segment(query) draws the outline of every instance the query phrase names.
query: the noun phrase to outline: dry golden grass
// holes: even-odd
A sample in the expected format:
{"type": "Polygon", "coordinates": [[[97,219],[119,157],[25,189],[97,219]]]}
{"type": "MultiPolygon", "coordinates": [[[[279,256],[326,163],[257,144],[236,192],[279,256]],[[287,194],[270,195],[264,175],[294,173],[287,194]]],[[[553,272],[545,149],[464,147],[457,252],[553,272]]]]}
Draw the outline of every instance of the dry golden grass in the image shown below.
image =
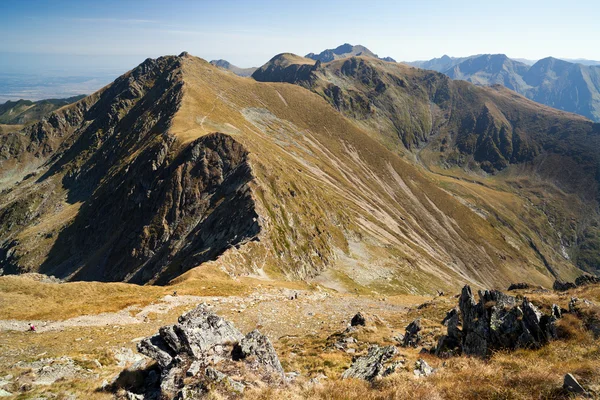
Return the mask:
{"type": "MultiPolygon", "coordinates": [[[[295,384],[282,388],[273,388],[250,391],[246,398],[255,400],[276,398],[299,399],[350,400],[412,399],[416,398],[453,400],[506,399],[522,400],[545,399],[565,399],[574,398],[561,388],[565,373],[572,373],[583,384],[596,392],[600,387],[600,350],[599,343],[590,332],[585,330],[582,321],[567,313],[559,323],[559,339],[538,350],[522,349],[512,352],[497,352],[488,360],[465,357],[439,359],[429,355],[418,354],[418,349],[401,349],[400,353],[407,359],[406,365],[397,373],[372,383],[356,380],[339,380],[340,373],[351,364],[351,356],[339,351],[326,351],[322,339],[295,338],[278,342],[278,348],[287,370],[297,370],[302,374],[295,384]],[[422,356],[431,365],[439,370],[429,378],[416,378],[412,372],[414,362],[422,356]],[[316,385],[309,384],[308,378],[324,373],[329,378],[316,385]],[[290,348],[299,353],[290,359],[290,348]]],[[[563,304],[572,294],[587,295],[591,300],[600,294],[600,288],[590,286],[567,293],[552,293],[539,294],[529,291],[523,292],[539,306],[546,309],[556,302],[563,304]]],[[[455,299],[436,299],[431,305],[413,313],[427,311],[425,317],[432,318],[431,323],[425,323],[425,331],[433,329],[435,318],[440,316],[455,299]]],[[[384,330],[378,333],[361,332],[360,341],[386,344],[384,330]]],[[[407,322],[414,316],[410,313],[405,317],[407,322]]],[[[367,346],[362,344],[359,350],[364,351],[367,346]]]]}

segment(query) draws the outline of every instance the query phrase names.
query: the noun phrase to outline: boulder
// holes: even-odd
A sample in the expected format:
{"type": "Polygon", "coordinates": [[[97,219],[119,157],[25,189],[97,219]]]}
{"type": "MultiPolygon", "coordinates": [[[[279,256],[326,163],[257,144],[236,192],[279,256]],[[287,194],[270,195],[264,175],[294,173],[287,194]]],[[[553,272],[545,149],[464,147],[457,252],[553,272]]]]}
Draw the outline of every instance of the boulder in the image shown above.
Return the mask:
{"type": "Polygon", "coordinates": [[[146,385],[147,397],[158,397],[162,399],[185,398],[190,399],[199,398],[213,390],[230,393],[241,393],[244,389],[245,385],[231,378],[230,375],[243,378],[247,375],[250,384],[264,385],[282,383],[284,379],[284,371],[269,339],[256,330],[244,336],[229,322],[215,314],[202,304],[180,317],[177,324],[160,328],[158,334],[142,340],[138,345],[138,351],[156,361],[161,372],[154,385],[146,385]]]}
{"type": "Polygon", "coordinates": [[[553,285],[553,289],[557,291],[566,291],[570,289],[576,288],[576,284],[572,282],[568,282],[556,279],[553,285]]]}
{"type": "Polygon", "coordinates": [[[520,282],[522,283],[515,283],[511,284],[508,288],[508,292],[509,291],[524,289],[529,289],[530,287],[530,285],[526,283],[520,282]]]}
{"type": "Polygon", "coordinates": [[[563,388],[569,392],[573,393],[586,395],[588,393],[587,392],[584,388],[576,379],[572,374],[569,373],[565,375],[564,379],[563,388]]]}
{"type": "Polygon", "coordinates": [[[355,327],[358,326],[365,326],[366,324],[366,319],[364,315],[360,312],[358,312],[351,320],[351,326],[355,327]]]}
{"type": "Polygon", "coordinates": [[[417,347],[421,340],[420,332],[422,328],[420,318],[410,323],[406,328],[402,344],[405,347],[417,347]]]}
{"type": "Polygon", "coordinates": [[[396,347],[392,346],[380,347],[374,344],[368,351],[367,355],[357,358],[350,367],[342,375],[342,379],[353,378],[362,379],[370,381],[384,374],[386,372],[390,373],[386,364],[386,363],[398,353],[396,347]]]}
{"type": "Polygon", "coordinates": [[[415,376],[420,377],[426,377],[434,373],[436,370],[430,366],[428,364],[425,360],[421,359],[420,359],[415,362],[415,368],[413,372],[415,376]]]}
{"type": "Polygon", "coordinates": [[[232,354],[234,360],[246,360],[257,364],[269,370],[274,373],[284,375],[284,372],[274,348],[268,338],[257,330],[253,330],[235,345],[233,349],[232,354]]]}

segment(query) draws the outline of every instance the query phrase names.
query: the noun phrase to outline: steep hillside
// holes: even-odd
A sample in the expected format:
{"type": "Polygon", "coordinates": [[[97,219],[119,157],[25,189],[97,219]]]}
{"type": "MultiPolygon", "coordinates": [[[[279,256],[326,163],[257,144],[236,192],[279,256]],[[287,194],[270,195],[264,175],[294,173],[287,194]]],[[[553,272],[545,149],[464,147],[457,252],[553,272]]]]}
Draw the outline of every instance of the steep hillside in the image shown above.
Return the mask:
{"type": "MultiPolygon", "coordinates": [[[[293,82],[314,91],[376,139],[394,151],[414,158],[434,172],[458,179],[446,181],[458,195],[471,197],[477,192],[484,197],[476,201],[477,205],[488,203],[484,208],[498,219],[501,225],[516,231],[529,230],[527,242],[545,264],[572,262],[589,271],[596,271],[599,265],[597,256],[591,256],[598,244],[598,171],[600,159],[600,126],[571,114],[562,113],[527,100],[500,86],[484,88],[458,81],[452,81],[442,74],[379,61],[369,58],[350,58],[321,65],[304,78],[293,82]],[[524,202],[525,216],[497,204],[502,209],[489,210],[490,193],[465,182],[465,180],[499,191],[498,195],[515,195],[524,202]],[[494,179],[485,176],[490,173],[497,174],[494,179]],[[580,205],[574,210],[573,201],[580,205]]],[[[278,71],[277,77],[286,75],[284,71],[278,71]]]]}
{"type": "MultiPolygon", "coordinates": [[[[438,175],[411,164],[386,147],[368,120],[386,111],[379,106],[363,120],[348,118],[327,103],[333,99],[287,83],[264,83],[235,76],[185,53],[180,56],[148,60],[101,91],[55,113],[18,134],[2,135],[1,247],[0,266],[7,273],[38,271],[68,279],[164,283],[196,266],[209,265],[235,275],[245,273],[289,279],[304,279],[344,291],[372,293],[407,292],[432,292],[441,288],[457,288],[467,280],[476,286],[504,286],[517,279],[551,286],[556,277],[571,278],[581,273],[555,246],[557,231],[538,207],[516,190],[438,175]]],[[[319,77],[344,71],[357,92],[378,102],[376,94],[414,88],[422,71],[373,59],[350,58],[312,72],[316,89],[319,77]],[[403,69],[415,75],[398,79],[383,73],[403,69]]],[[[421,96],[405,98],[425,115],[431,109],[444,116],[444,105],[460,90],[440,74],[425,73],[439,106],[420,106],[421,96]]],[[[289,56],[271,66],[284,70],[319,65],[289,56]]],[[[413,142],[416,149],[432,128],[423,124],[423,136],[413,142]]],[[[493,96],[490,92],[467,85],[464,90],[493,96]]],[[[429,90],[420,95],[428,100],[429,90]]]]}
{"type": "Polygon", "coordinates": [[[234,65],[223,59],[215,60],[210,61],[211,64],[217,67],[230,71],[239,76],[245,77],[250,76],[256,71],[256,67],[245,68],[241,68],[234,65]]]}
{"type": "Polygon", "coordinates": [[[327,49],[318,54],[312,53],[307,54],[305,57],[316,61],[329,62],[338,59],[358,56],[378,58],[384,61],[395,62],[394,58],[388,57],[381,58],[364,46],[360,45],[352,45],[347,43],[342,45],[341,45],[334,49],[327,49]]]}
{"type": "Polygon", "coordinates": [[[75,102],[85,97],[84,95],[83,95],[62,99],[54,99],[42,100],[34,102],[28,100],[8,101],[4,104],[0,104],[0,124],[23,125],[34,121],[38,121],[44,115],[64,106],[75,102]]]}

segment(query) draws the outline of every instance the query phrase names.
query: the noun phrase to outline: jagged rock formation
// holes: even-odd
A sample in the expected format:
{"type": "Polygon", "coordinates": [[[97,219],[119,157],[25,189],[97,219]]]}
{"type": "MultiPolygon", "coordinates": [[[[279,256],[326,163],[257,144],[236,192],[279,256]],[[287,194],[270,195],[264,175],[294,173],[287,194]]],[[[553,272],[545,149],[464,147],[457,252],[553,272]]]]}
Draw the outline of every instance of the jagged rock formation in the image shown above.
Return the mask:
{"type": "Polygon", "coordinates": [[[553,285],[553,289],[559,291],[566,291],[578,287],[587,285],[600,283],[600,278],[588,274],[584,274],[576,278],[574,282],[569,282],[557,279],[553,285]]]}
{"type": "Polygon", "coordinates": [[[494,290],[490,291],[479,292],[479,301],[476,302],[469,286],[465,285],[459,298],[460,318],[462,322],[462,329],[458,329],[459,315],[455,310],[451,310],[443,321],[448,327],[448,334],[441,338],[434,352],[438,355],[449,355],[458,350],[464,354],[482,357],[487,357],[492,350],[503,349],[514,349],[518,347],[540,347],[556,337],[556,329],[555,324],[560,315],[560,309],[555,306],[551,315],[544,315],[532,304],[525,297],[519,306],[515,298],[494,290]]]}
{"type": "Polygon", "coordinates": [[[353,362],[352,366],[345,371],[342,375],[343,379],[351,378],[362,379],[371,381],[378,377],[389,375],[394,372],[397,367],[402,362],[389,362],[397,353],[397,349],[393,346],[380,347],[375,345],[370,347],[367,355],[358,358],[353,362]]]}
{"type": "Polygon", "coordinates": [[[193,310],[181,316],[177,324],[160,328],[159,333],[143,340],[138,345],[138,351],[156,361],[160,369],[160,375],[156,387],[146,387],[146,396],[150,397],[156,394],[165,399],[184,398],[200,398],[212,391],[221,391],[228,397],[241,393],[247,385],[264,384],[277,384],[283,382],[284,373],[276,353],[269,339],[255,330],[244,336],[229,322],[213,313],[205,305],[200,305],[193,310]],[[231,375],[238,377],[233,379],[231,375]]]}

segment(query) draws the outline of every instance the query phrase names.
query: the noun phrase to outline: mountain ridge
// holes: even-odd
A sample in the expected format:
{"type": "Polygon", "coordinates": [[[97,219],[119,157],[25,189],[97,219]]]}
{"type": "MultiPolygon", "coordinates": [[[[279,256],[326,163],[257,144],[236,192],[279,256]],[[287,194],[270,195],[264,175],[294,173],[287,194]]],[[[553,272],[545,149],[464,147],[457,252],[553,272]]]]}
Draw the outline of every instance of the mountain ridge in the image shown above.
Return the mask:
{"type": "MultiPolygon", "coordinates": [[[[368,57],[348,58],[324,64],[289,55],[279,55],[263,72],[266,77],[282,70],[308,68],[307,75],[283,74],[297,84],[259,82],[222,71],[205,61],[185,53],[146,61],[99,92],[56,112],[18,134],[3,135],[0,157],[0,211],[4,223],[0,228],[0,266],[6,274],[40,270],[67,279],[164,284],[198,266],[214,266],[233,275],[252,274],[307,280],[344,291],[424,293],[447,287],[459,287],[465,280],[479,286],[504,285],[524,274],[534,282],[550,285],[556,277],[571,278],[582,273],[569,259],[561,255],[555,237],[537,237],[542,228],[561,233],[563,228],[547,228],[547,219],[537,206],[517,217],[514,204],[526,205],[526,198],[516,186],[518,179],[497,187],[475,174],[469,181],[437,172],[432,147],[444,145],[436,132],[449,109],[444,104],[459,106],[454,97],[471,105],[471,97],[488,99],[489,105],[479,114],[474,133],[491,138],[481,149],[494,150],[493,138],[500,133],[502,101],[520,110],[511,93],[450,81],[447,77],[368,57]],[[398,109],[413,115],[409,121],[387,120],[398,109]],[[336,89],[326,80],[334,75],[352,85],[336,89]],[[397,100],[407,87],[415,101],[413,105],[397,100]],[[388,141],[404,130],[403,140],[394,147],[388,141]],[[430,95],[436,105],[430,123],[430,95]],[[419,154],[420,162],[413,162],[410,154],[419,154]],[[375,121],[386,129],[382,137],[375,121]]],[[[557,122],[566,117],[576,131],[592,123],[557,114],[557,122]]],[[[557,211],[551,214],[561,221],[572,217],[557,211]]],[[[560,203],[582,200],[568,193],[560,203]]],[[[531,201],[539,202],[541,195],[527,192],[531,201]]],[[[526,101],[527,106],[539,112],[538,106],[526,101]]]]}

